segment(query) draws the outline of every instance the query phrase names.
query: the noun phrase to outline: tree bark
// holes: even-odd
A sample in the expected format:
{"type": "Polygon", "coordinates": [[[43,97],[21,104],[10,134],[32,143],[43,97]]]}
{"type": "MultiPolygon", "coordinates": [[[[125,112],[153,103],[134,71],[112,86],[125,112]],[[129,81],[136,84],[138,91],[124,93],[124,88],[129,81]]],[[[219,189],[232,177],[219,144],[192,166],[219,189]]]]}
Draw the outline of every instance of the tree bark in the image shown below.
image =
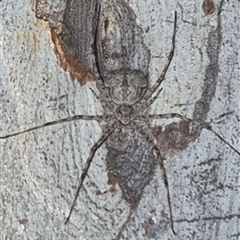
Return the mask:
{"type": "MultiPolygon", "coordinates": [[[[171,65],[161,86],[163,90],[151,109],[152,113],[177,113],[200,122],[208,122],[219,135],[234,148],[231,148],[212,132],[203,128],[196,139],[184,139],[181,131],[175,137],[184,142],[177,147],[173,147],[168,143],[167,132],[163,130],[164,135],[157,140],[163,155],[170,192],[174,228],[177,235],[173,235],[169,222],[169,208],[161,168],[157,167],[150,183],[144,190],[141,200],[123,229],[120,239],[146,239],[237,240],[240,235],[240,214],[239,210],[240,198],[239,184],[240,158],[240,129],[239,76],[240,63],[239,4],[238,0],[205,2],[193,0],[177,2],[125,0],[126,4],[131,7],[136,16],[136,22],[141,29],[144,42],[150,52],[149,73],[149,83],[153,84],[160,75],[170,50],[173,28],[174,12],[177,11],[177,28],[175,53],[171,65]]],[[[69,223],[64,224],[74,197],[81,173],[92,146],[102,134],[102,129],[97,121],[83,121],[79,120],[46,127],[24,134],[5,139],[0,139],[1,173],[0,195],[1,239],[78,239],[82,240],[115,239],[131,211],[130,205],[123,199],[121,188],[117,184],[113,192],[108,182],[106,163],[107,150],[104,145],[97,151],[84,183],[69,223]]],[[[100,114],[104,110],[92,90],[97,93],[96,82],[92,74],[85,82],[73,81],[76,76],[65,69],[56,54],[56,43],[53,43],[49,23],[36,17],[36,4],[33,0],[17,1],[9,0],[1,4],[2,22],[2,44],[0,92],[0,137],[48,122],[79,114],[90,115],[100,114]]],[[[166,121],[156,120],[151,121],[152,126],[169,126],[178,119],[170,119],[166,121]]]]}

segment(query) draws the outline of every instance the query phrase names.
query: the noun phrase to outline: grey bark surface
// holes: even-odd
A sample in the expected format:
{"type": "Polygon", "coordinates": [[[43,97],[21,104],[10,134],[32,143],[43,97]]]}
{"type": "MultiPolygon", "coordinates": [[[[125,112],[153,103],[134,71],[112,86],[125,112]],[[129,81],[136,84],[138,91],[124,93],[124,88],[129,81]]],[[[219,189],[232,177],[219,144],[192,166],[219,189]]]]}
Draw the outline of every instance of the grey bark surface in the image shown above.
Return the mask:
{"type": "MultiPolygon", "coordinates": [[[[0,217],[0,239],[76,239],[83,240],[114,239],[129,215],[130,205],[123,199],[121,190],[118,184],[112,192],[106,168],[107,149],[104,145],[97,151],[68,225],[64,224],[74,197],[80,175],[91,148],[101,135],[103,128],[95,121],[76,121],[48,127],[7,139],[0,139],[0,217]]],[[[174,11],[178,11],[178,18],[175,55],[162,85],[163,91],[151,108],[152,113],[179,113],[190,118],[211,123],[212,128],[240,152],[240,102],[239,98],[240,82],[239,1],[214,1],[215,9],[214,14],[206,15],[202,9],[202,1],[144,1],[130,0],[125,2],[130,5],[137,17],[136,21],[143,31],[144,42],[150,51],[149,80],[152,85],[160,75],[170,49],[173,27],[174,11]]],[[[141,200],[123,231],[121,239],[152,240],[182,239],[201,240],[238,240],[240,236],[240,193],[239,186],[240,156],[211,132],[203,129],[195,141],[186,140],[187,144],[171,151],[166,150],[170,145],[165,137],[158,139],[160,147],[165,158],[164,162],[169,184],[176,237],[172,233],[169,223],[169,211],[164,183],[160,167],[156,168],[151,181],[144,190],[141,200]]],[[[100,103],[91,90],[98,91],[94,81],[81,86],[77,81],[72,81],[71,77],[59,66],[50,34],[49,23],[35,17],[35,2],[31,0],[19,1],[8,0],[1,4],[1,31],[3,36],[1,42],[0,115],[0,137],[5,135],[48,122],[79,114],[91,115],[100,114],[103,110],[100,103]]],[[[166,121],[152,121],[152,126],[166,126],[179,120],[170,119],[166,121]]],[[[174,136],[180,140],[183,136],[174,136]]]]}

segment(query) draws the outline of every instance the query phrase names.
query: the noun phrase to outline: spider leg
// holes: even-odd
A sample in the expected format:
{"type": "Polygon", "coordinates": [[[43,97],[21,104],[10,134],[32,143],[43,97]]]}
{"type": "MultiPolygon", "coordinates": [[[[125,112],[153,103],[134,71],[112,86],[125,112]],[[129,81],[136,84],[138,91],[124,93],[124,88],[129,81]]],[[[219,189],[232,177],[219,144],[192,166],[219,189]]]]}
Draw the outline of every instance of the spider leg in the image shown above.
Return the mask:
{"type": "Polygon", "coordinates": [[[227,145],[235,152],[240,156],[240,152],[229,143],[220,135],[215,131],[214,131],[210,125],[206,126],[205,125],[205,129],[206,129],[212,132],[223,142],[227,145]]]}
{"type": "Polygon", "coordinates": [[[151,134],[151,136],[149,136],[149,134],[145,132],[143,128],[139,127],[135,121],[135,124],[137,128],[139,133],[153,146],[153,150],[155,150],[157,157],[158,162],[159,162],[163,177],[163,181],[167,192],[167,199],[169,210],[170,223],[171,229],[173,234],[176,235],[176,233],[174,229],[173,218],[171,203],[171,199],[170,194],[168,181],[165,167],[164,166],[164,160],[160,153],[160,151],[156,144],[153,142],[156,142],[156,138],[151,134]]]}
{"type": "Polygon", "coordinates": [[[102,104],[105,105],[107,104],[103,102],[100,100],[104,98],[106,103],[107,101],[107,103],[112,101],[110,94],[110,90],[108,86],[106,86],[106,82],[107,74],[108,76],[107,70],[104,64],[104,60],[103,53],[101,45],[100,27],[99,24],[101,21],[101,4],[97,2],[95,12],[96,10],[95,27],[94,41],[93,45],[95,56],[95,58],[96,68],[101,81],[96,81],[96,84],[98,89],[100,93],[99,95],[94,92],[92,88],[91,90],[97,99],[102,102],[102,104]]]}
{"type": "Polygon", "coordinates": [[[171,203],[171,199],[170,194],[168,181],[165,167],[164,166],[164,160],[160,153],[160,152],[157,146],[154,144],[155,145],[154,149],[157,155],[157,159],[158,158],[161,170],[162,171],[163,179],[164,184],[167,191],[167,198],[169,210],[170,222],[171,228],[174,235],[176,235],[176,233],[174,229],[173,218],[171,203]]]}
{"type": "Polygon", "coordinates": [[[122,235],[122,233],[125,228],[127,224],[131,219],[131,217],[135,210],[135,208],[133,209],[131,209],[126,220],[122,225],[115,239],[116,240],[120,240],[120,239],[122,235]]]}
{"type": "Polygon", "coordinates": [[[114,131],[117,127],[116,123],[114,122],[108,129],[99,139],[92,147],[88,158],[83,169],[82,176],[81,174],[80,180],[74,200],[72,204],[67,218],[65,222],[66,225],[70,218],[74,207],[79,194],[81,188],[85,178],[89,169],[94,156],[96,152],[108,138],[114,131]]]}
{"type": "Polygon", "coordinates": [[[191,119],[183,116],[181,114],[175,113],[170,113],[168,114],[151,114],[150,113],[149,118],[154,119],[161,119],[178,118],[185,121],[191,122],[197,125],[202,128],[206,128],[205,129],[210,131],[216,135],[219,139],[227,145],[236,153],[240,156],[240,152],[235,148],[228,142],[219,134],[214,130],[213,130],[211,125],[208,123],[202,123],[196,120],[191,119]]]}
{"type": "Polygon", "coordinates": [[[41,125],[30,128],[14,133],[3,136],[0,136],[0,139],[6,139],[15,136],[25,133],[29,132],[42,128],[50,126],[59,124],[61,123],[74,121],[79,120],[93,120],[100,121],[104,120],[104,117],[100,115],[98,116],[92,116],[80,115],[76,115],[72,117],[69,117],[62,119],[45,123],[41,125]]]}
{"type": "Polygon", "coordinates": [[[143,104],[140,102],[138,102],[140,103],[136,106],[141,109],[145,109],[150,106],[157,100],[159,95],[163,89],[164,88],[160,88],[155,96],[146,100],[143,104]]]}
{"type": "Polygon", "coordinates": [[[96,56],[96,64],[98,72],[102,81],[103,84],[104,82],[105,77],[106,79],[107,71],[104,65],[103,60],[103,54],[101,49],[100,40],[100,29],[99,25],[101,17],[101,5],[98,3],[96,6],[96,15],[97,13],[96,22],[96,27],[94,39],[94,48],[96,56]]]}
{"type": "Polygon", "coordinates": [[[186,117],[180,114],[176,113],[169,113],[165,114],[151,114],[150,113],[149,118],[154,119],[165,119],[174,118],[178,118],[185,121],[192,121],[199,125],[199,124],[201,124],[196,121],[192,119],[186,117]]]}
{"type": "MultiPolygon", "coordinates": [[[[174,27],[172,39],[172,46],[170,52],[168,56],[168,60],[164,67],[162,72],[160,76],[156,82],[151,89],[147,90],[146,95],[145,93],[144,101],[148,100],[158,88],[160,86],[164,79],[170,65],[173,57],[174,56],[175,44],[176,29],[177,25],[177,12],[175,11],[174,23],[174,27]]],[[[158,92],[157,96],[159,94],[158,92]]]]}

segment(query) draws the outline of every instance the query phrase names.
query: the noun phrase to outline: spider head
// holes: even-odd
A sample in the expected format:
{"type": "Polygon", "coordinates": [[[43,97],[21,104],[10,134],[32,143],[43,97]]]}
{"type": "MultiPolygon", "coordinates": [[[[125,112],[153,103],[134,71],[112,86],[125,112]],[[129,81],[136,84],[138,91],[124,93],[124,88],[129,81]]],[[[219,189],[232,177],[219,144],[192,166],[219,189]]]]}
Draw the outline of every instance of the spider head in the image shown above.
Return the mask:
{"type": "Polygon", "coordinates": [[[123,125],[127,125],[128,124],[134,119],[135,115],[134,109],[132,106],[122,105],[121,105],[116,108],[116,114],[117,118],[123,125]]]}
{"type": "Polygon", "coordinates": [[[139,70],[135,70],[125,69],[123,68],[119,70],[115,70],[108,73],[108,77],[105,84],[109,89],[109,91],[111,98],[115,104],[120,105],[133,105],[137,102],[141,100],[141,99],[144,95],[147,89],[147,79],[143,72],[139,70]]]}

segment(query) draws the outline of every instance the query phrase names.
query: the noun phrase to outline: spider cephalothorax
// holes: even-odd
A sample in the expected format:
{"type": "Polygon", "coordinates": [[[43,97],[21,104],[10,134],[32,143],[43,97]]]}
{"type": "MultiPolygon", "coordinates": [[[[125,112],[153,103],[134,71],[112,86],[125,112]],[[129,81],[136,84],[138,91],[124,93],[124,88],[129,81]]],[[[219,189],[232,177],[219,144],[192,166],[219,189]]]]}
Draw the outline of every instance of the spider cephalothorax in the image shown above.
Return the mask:
{"type": "Polygon", "coordinates": [[[147,89],[148,82],[146,77],[141,70],[133,70],[122,68],[122,69],[110,72],[108,76],[104,81],[105,86],[109,88],[109,93],[113,102],[118,105],[133,105],[137,102],[141,100],[141,99],[144,95],[147,89]]]}
{"type": "Polygon", "coordinates": [[[115,111],[116,115],[116,116],[120,122],[124,125],[126,125],[130,123],[134,118],[135,116],[135,112],[133,107],[132,106],[124,105],[119,105],[116,109],[115,111]]]}

